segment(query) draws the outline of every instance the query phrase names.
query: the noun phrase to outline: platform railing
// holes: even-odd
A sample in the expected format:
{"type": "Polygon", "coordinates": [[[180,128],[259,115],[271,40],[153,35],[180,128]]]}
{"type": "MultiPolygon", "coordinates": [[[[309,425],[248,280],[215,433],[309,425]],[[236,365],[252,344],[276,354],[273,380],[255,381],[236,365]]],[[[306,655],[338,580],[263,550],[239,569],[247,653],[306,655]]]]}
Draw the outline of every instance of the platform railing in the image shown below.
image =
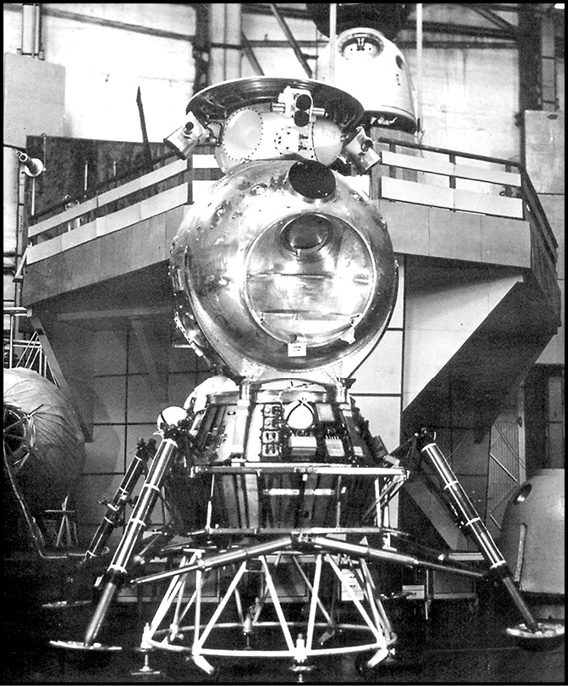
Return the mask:
{"type": "MultiPolygon", "coordinates": [[[[27,264],[32,264],[79,245],[178,207],[192,203],[194,194],[220,177],[221,173],[212,154],[212,146],[204,145],[188,160],[175,160],[138,177],[89,197],[83,194],[68,202],[71,207],[55,214],[48,210],[42,215],[47,218],[30,217],[27,233],[28,245],[27,264]]],[[[107,188],[111,181],[107,181],[101,188],[107,188]]]]}
{"type": "Polygon", "coordinates": [[[380,156],[382,168],[378,178],[377,194],[379,198],[408,202],[461,211],[477,213],[526,221],[530,225],[531,245],[531,271],[548,299],[559,321],[561,303],[556,271],[558,244],[538,195],[524,166],[519,162],[380,137],[374,144],[380,156]]]}

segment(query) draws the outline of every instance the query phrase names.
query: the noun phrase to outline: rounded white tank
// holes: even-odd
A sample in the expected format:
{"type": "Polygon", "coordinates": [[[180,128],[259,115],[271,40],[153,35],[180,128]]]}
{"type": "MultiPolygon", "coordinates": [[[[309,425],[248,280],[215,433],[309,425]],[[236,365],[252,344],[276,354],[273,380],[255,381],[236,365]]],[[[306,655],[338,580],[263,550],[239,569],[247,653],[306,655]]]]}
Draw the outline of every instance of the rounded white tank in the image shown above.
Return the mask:
{"type": "Polygon", "coordinates": [[[510,500],[505,511],[499,541],[499,546],[511,569],[521,591],[538,594],[565,594],[564,569],[565,529],[565,489],[564,485],[565,469],[544,469],[538,471],[518,488],[510,500]]]}
{"type": "Polygon", "coordinates": [[[317,61],[318,79],[345,91],[360,101],[372,124],[412,133],[417,131],[416,97],[405,57],[394,43],[386,38],[381,32],[371,28],[351,28],[337,35],[334,65],[332,66],[332,46],[331,41],[322,51],[317,61]]]}

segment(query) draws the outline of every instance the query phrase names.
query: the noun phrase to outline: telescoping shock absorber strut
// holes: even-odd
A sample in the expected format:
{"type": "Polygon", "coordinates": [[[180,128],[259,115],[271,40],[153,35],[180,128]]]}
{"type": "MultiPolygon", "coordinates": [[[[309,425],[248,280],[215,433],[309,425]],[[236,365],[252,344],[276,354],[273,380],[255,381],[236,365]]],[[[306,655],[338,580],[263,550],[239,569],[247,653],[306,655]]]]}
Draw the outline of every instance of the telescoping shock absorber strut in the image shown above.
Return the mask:
{"type": "Polygon", "coordinates": [[[129,465],[111,501],[104,500],[100,503],[106,505],[106,513],[97,528],[86,551],[82,555],[79,563],[68,578],[69,584],[67,595],[67,600],[44,604],[45,608],[58,607],[70,607],[89,604],[89,600],[83,600],[79,597],[83,588],[83,583],[95,566],[108,551],[105,547],[113,531],[118,527],[124,516],[126,505],[132,501],[134,489],[142,477],[148,470],[148,462],[156,453],[156,440],[152,438],[146,443],[142,438],[138,441],[136,453],[129,465]]]}
{"type": "Polygon", "coordinates": [[[442,487],[445,502],[453,516],[458,519],[458,523],[472,536],[489,567],[491,574],[500,579],[525,621],[517,627],[508,629],[509,633],[518,637],[551,638],[551,629],[540,624],[534,617],[515,584],[507,562],[500,551],[480,516],[464,490],[441,450],[435,442],[435,432],[423,428],[415,437],[417,447],[423,460],[433,469],[442,487]]]}
{"type": "Polygon", "coordinates": [[[163,479],[172,458],[178,446],[173,437],[167,437],[166,432],[154,458],[147,477],[123,535],[110,564],[103,578],[103,588],[95,611],[86,632],[84,642],[87,647],[92,646],[95,641],[110,606],[117,592],[123,584],[126,577],[128,565],[135,547],[147,524],[148,518],[156,502],[163,479]]]}
{"type": "Polygon", "coordinates": [[[107,512],[98,527],[85,554],[82,565],[86,565],[95,558],[97,558],[103,550],[112,532],[118,525],[127,504],[131,498],[135,487],[143,474],[148,468],[148,461],[155,453],[155,439],[150,439],[147,444],[141,439],[138,443],[136,453],[130,464],[112,500],[106,503],[107,512]]]}
{"type": "MultiPolygon", "coordinates": [[[[117,548],[101,581],[102,590],[82,643],[59,641],[49,641],[53,646],[80,649],[94,649],[111,650],[116,648],[101,645],[95,642],[111,605],[118,592],[126,580],[128,568],[138,543],[146,527],[154,507],[160,494],[160,490],[173,458],[178,450],[180,437],[187,434],[187,415],[179,408],[183,416],[165,416],[165,410],[161,415],[158,423],[162,439],[153,459],[140,493],[117,548]]],[[[139,477],[142,470],[142,462],[137,462],[129,475],[133,479],[139,477]]],[[[99,552],[101,541],[97,536],[97,541],[91,545],[99,552]]],[[[105,524],[105,537],[108,532],[105,524]]]]}

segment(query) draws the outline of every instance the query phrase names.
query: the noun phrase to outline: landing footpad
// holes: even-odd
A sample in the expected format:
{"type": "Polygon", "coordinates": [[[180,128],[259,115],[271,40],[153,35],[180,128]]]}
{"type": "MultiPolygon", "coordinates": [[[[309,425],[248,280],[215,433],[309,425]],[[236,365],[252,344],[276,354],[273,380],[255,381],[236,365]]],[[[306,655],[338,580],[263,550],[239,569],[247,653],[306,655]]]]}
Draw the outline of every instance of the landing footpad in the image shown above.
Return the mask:
{"type": "Polygon", "coordinates": [[[531,650],[549,650],[554,648],[561,643],[565,634],[565,625],[551,621],[537,621],[538,627],[536,631],[530,631],[524,623],[518,625],[507,629],[507,634],[516,638],[520,647],[531,650]]]}
{"type": "Polygon", "coordinates": [[[94,643],[90,646],[86,645],[85,643],[76,641],[58,641],[50,640],[50,645],[54,647],[76,650],[94,652],[103,652],[122,651],[122,646],[108,646],[98,643],[94,643]]]}

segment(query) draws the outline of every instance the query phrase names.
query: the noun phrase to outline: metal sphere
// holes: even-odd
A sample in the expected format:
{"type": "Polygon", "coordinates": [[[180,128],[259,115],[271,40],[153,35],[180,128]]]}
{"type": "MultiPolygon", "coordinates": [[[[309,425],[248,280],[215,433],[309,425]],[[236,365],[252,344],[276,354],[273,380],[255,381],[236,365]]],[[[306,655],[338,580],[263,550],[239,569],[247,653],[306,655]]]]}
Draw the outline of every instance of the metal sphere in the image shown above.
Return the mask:
{"type": "Polygon", "coordinates": [[[244,375],[250,363],[281,372],[299,372],[334,364],[358,351],[384,328],[392,310],[396,293],[396,265],[386,225],[368,197],[353,188],[349,181],[318,162],[281,159],[240,164],[215,184],[205,198],[194,205],[175,237],[171,253],[171,273],[177,305],[177,320],[190,342],[206,347],[204,338],[235,374],[244,375]]]}

